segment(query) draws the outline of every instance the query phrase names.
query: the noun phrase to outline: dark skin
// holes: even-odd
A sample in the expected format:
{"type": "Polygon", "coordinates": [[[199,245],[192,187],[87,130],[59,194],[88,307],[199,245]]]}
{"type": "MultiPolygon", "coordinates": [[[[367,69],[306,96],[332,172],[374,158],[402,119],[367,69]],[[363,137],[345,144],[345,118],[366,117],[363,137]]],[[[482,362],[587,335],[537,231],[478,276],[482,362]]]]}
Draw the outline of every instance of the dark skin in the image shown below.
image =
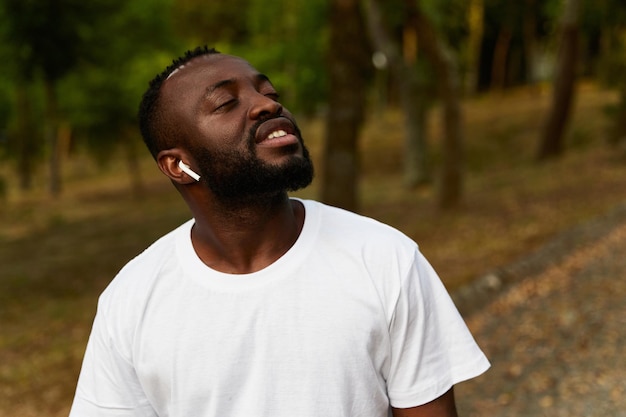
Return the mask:
{"type": "Polygon", "coordinates": [[[401,408],[392,408],[393,417],[458,417],[455,402],[453,389],[452,387],[449,391],[436,399],[430,402],[420,406],[409,408],[399,409],[401,408]]]}
{"type": "MultiPolygon", "coordinates": [[[[166,117],[182,138],[177,146],[160,152],[157,157],[157,163],[162,172],[170,178],[188,205],[195,219],[195,224],[192,230],[192,242],[199,257],[209,267],[225,273],[240,274],[256,272],[270,265],[286,253],[296,241],[303,227],[305,214],[301,203],[289,199],[286,190],[278,190],[233,204],[220,198],[202,181],[196,182],[177,165],[181,160],[196,171],[197,163],[191,150],[191,144],[220,149],[228,148],[247,152],[246,134],[259,119],[269,115],[286,117],[284,124],[258,129],[256,151],[257,157],[270,164],[282,164],[288,158],[301,158],[304,150],[293,134],[288,121],[293,119],[278,101],[278,96],[270,82],[242,59],[226,55],[212,55],[195,58],[173,74],[162,86],[162,101],[168,110],[166,117]],[[269,133],[281,129],[289,134],[277,141],[263,140],[269,133]]],[[[393,410],[393,417],[456,417],[454,394],[451,388],[447,393],[431,402],[417,407],[393,410]]]]}
{"type": "MultiPolygon", "coordinates": [[[[201,182],[197,182],[183,172],[177,164],[181,160],[194,167],[195,161],[188,148],[183,145],[158,153],[157,161],[160,168],[174,183],[190,208],[196,222],[192,232],[192,240],[199,257],[209,266],[221,272],[237,274],[250,273],[263,269],[277,260],[293,245],[299,235],[304,223],[304,210],[300,203],[289,199],[286,190],[278,190],[267,195],[257,196],[247,204],[240,202],[235,206],[216,197],[212,191],[201,182]]],[[[163,101],[172,105],[171,123],[184,128],[183,132],[189,140],[201,140],[204,146],[231,146],[245,150],[243,138],[253,124],[266,115],[288,114],[276,100],[277,96],[271,84],[243,60],[225,55],[198,57],[165,82],[162,88],[163,101]],[[231,96],[237,96],[238,104],[226,111],[223,107],[223,102],[229,103],[231,96]],[[224,126],[217,134],[206,126],[224,126]],[[207,98],[206,90],[214,91],[207,98]],[[210,90],[217,85],[224,85],[214,90],[210,90]]],[[[257,147],[258,156],[269,163],[279,164],[287,157],[302,157],[302,147],[287,146],[265,147],[260,143],[257,147]]]]}

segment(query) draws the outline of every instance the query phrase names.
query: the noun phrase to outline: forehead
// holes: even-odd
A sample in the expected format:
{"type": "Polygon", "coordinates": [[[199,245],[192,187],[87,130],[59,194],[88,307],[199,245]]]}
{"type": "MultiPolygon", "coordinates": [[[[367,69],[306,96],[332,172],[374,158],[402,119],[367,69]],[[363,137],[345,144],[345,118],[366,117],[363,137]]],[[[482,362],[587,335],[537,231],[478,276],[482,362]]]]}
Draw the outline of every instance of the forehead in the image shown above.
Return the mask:
{"type": "Polygon", "coordinates": [[[197,57],[182,65],[172,72],[163,85],[163,90],[174,90],[178,91],[182,90],[189,94],[189,89],[194,90],[207,88],[222,81],[232,79],[236,80],[241,79],[254,78],[258,76],[259,72],[255,69],[246,61],[238,57],[222,54],[211,54],[197,57]]]}
{"type": "Polygon", "coordinates": [[[258,80],[260,75],[248,62],[238,57],[222,54],[211,54],[196,57],[178,68],[166,79],[161,88],[160,98],[162,110],[171,123],[178,123],[189,120],[198,110],[208,91],[225,82],[238,82],[246,80],[258,80]]]}

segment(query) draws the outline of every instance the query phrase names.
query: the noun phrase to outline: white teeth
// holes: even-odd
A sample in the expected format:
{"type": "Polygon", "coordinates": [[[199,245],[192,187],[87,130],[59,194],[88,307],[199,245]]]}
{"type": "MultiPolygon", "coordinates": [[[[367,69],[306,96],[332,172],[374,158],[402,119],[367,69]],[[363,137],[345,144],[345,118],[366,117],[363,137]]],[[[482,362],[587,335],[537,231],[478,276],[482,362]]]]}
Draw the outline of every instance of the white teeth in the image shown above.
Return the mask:
{"type": "Polygon", "coordinates": [[[283,130],[278,130],[272,133],[266,138],[271,139],[285,136],[288,134],[283,130]]]}

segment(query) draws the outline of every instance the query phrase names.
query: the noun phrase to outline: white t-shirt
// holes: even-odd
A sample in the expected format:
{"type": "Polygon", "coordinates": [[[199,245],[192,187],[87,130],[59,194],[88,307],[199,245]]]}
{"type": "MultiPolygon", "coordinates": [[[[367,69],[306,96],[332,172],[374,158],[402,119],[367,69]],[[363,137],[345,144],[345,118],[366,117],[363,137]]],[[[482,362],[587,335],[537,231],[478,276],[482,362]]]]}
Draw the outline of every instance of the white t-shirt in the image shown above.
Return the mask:
{"type": "Polygon", "coordinates": [[[415,243],[398,231],[377,221],[304,199],[306,213],[303,231],[292,248],[272,265],[252,274],[230,275],[210,269],[196,256],[190,237],[193,220],[170,232],[125,266],[100,297],[70,417],[126,416],[193,417],[388,417],[390,406],[406,408],[424,404],[444,394],[452,385],[483,373],[490,365],[472,337],[435,272],[421,254],[415,243]]]}

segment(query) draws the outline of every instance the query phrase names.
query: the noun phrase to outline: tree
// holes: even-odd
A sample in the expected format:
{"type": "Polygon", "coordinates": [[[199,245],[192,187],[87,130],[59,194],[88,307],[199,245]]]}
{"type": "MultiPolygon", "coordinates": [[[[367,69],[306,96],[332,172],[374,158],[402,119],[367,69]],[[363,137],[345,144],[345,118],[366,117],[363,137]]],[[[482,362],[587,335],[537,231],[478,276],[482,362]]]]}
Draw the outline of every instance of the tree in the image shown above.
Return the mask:
{"type": "Polygon", "coordinates": [[[19,77],[15,80],[13,95],[14,95],[14,128],[10,131],[11,143],[11,147],[16,148],[17,164],[19,180],[19,188],[24,191],[30,190],[32,188],[36,162],[41,153],[41,142],[37,140],[41,138],[40,133],[36,127],[35,114],[31,90],[23,78],[19,77]]]}
{"type": "Polygon", "coordinates": [[[607,112],[611,122],[608,138],[608,142],[612,145],[621,145],[626,151],[626,99],[626,56],[626,5],[620,0],[609,0],[602,3],[603,7],[601,9],[596,2],[586,2],[584,12],[584,31],[588,37],[597,38],[598,50],[598,57],[592,61],[597,63],[599,79],[606,86],[616,89],[619,95],[619,101],[607,107],[607,112]]]}
{"type": "Polygon", "coordinates": [[[421,2],[415,6],[415,14],[417,33],[418,37],[421,41],[422,48],[436,75],[438,90],[443,108],[443,119],[444,133],[442,159],[442,168],[436,206],[445,210],[457,207],[461,203],[463,188],[463,122],[461,102],[461,85],[457,59],[454,53],[439,34],[435,26],[424,10],[421,2]]]}
{"type": "Polygon", "coordinates": [[[216,46],[218,39],[220,43],[244,42],[249,39],[246,11],[250,8],[251,0],[207,1],[197,0],[175,0],[171,13],[175,30],[184,38],[190,41],[196,46],[210,40],[212,46],[216,46]]]}
{"type": "Polygon", "coordinates": [[[537,0],[525,0],[524,4],[522,28],[524,53],[526,64],[526,76],[527,80],[530,84],[534,84],[537,81],[535,72],[537,52],[536,49],[538,12],[537,14],[537,0]]]}
{"type": "Polygon", "coordinates": [[[194,45],[208,43],[223,52],[244,56],[256,67],[270,74],[273,83],[281,93],[281,100],[289,106],[290,110],[308,115],[314,114],[325,101],[327,88],[324,58],[328,37],[327,30],[328,0],[278,0],[270,2],[258,0],[235,0],[228,2],[208,2],[200,0],[174,0],[173,18],[175,31],[194,45]]]}
{"type": "Polygon", "coordinates": [[[563,6],[560,27],[560,34],[559,51],[554,75],[552,104],[544,127],[541,135],[536,159],[541,160],[553,158],[562,154],[564,136],[574,99],[576,77],[579,49],[579,18],[580,0],[563,0],[563,6]]]}
{"type": "Polygon", "coordinates": [[[512,85],[538,81],[538,54],[541,50],[540,46],[548,36],[553,18],[550,14],[556,0],[525,0],[514,2],[506,0],[472,0],[468,5],[470,13],[469,26],[469,43],[473,51],[478,46],[480,50],[476,59],[472,59],[470,53],[469,70],[477,76],[469,78],[475,80],[476,91],[488,89],[502,90],[512,85]],[[482,18],[478,17],[482,11],[482,18]]]}
{"type": "Polygon", "coordinates": [[[97,33],[91,27],[98,18],[113,12],[120,1],[115,2],[102,0],[87,2],[75,0],[3,0],[3,12],[7,25],[5,36],[7,41],[14,45],[16,53],[18,72],[26,83],[40,76],[44,92],[45,112],[44,122],[46,142],[48,146],[50,174],[49,183],[51,195],[58,196],[61,192],[61,146],[58,135],[60,123],[59,105],[57,83],[73,69],[92,47],[91,36],[97,33]]]}
{"type": "Polygon", "coordinates": [[[471,94],[479,90],[479,70],[481,46],[483,38],[484,28],[484,0],[470,0],[468,6],[467,20],[468,30],[468,42],[466,54],[467,67],[466,82],[467,89],[471,94]]]}
{"type": "Polygon", "coordinates": [[[404,0],[405,9],[403,26],[405,53],[403,57],[400,51],[402,47],[393,39],[388,28],[384,21],[383,13],[380,2],[376,0],[368,0],[363,3],[368,29],[373,45],[387,57],[392,75],[399,91],[404,118],[405,130],[405,159],[404,163],[405,183],[410,187],[429,183],[431,179],[428,144],[426,138],[426,117],[428,102],[424,93],[426,89],[424,83],[420,82],[417,65],[417,33],[414,0],[404,0]],[[416,45],[409,49],[408,45],[416,45]]]}
{"type": "Polygon", "coordinates": [[[0,2],[0,64],[3,68],[0,72],[1,90],[0,126],[7,126],[0,133],[4,143],[5,156],[15,160],[20,190],[29,190],[32,186],[36,163],[43,150],[43,142],[41,129],[36,128],[42,124],[37,122],[37,98],[34,93],[33,82],[35,81],[33,72],[24,67],[21,57],[27,51],[23,51],[20,44],[12,41],[12,36],[15,36],[9,8],[8,2],[0,2]]]}
{"type": "Polygon", "coordinates": [[[137,126],[136,113],[141,96],[154,74],[154,68],[160,68],[170,63],[173,51],[180,53],[180,42],[172,33],[171,22],[169,18],[170,0],[135,0],[119,3],[119,8],[113,13],[101,16],[93,27],[99,34],[91,40],[102,45],[92,53],[89,60],[81,62],[79,66],[61,81],[59,87],[64,93],[60,103],[63,113],[71,123],[77,140],[104,166],[120,147],[124,154],[134,196],[140,195],[143,186],[140,174],[138,149],[141,145],[137,126]],[[135,45],[142,45],[139,50],[135,45]]]}
{"type": "Polygon", "coordinates": [[[330,9],[330,40],[327,61],[329,80],[329,107],[326,119],[323,170],[321,188],[321,199],[326,203],[354,211],[358,211],[358,171],[359,165],[357,147],[357,143],[364,116],[366,93],[370,56],[364,36],[364,27],[358,0],[331,0],[330,9]]]}
{"type": "Polygon", "coordinates": [[[249,38],[246,42],[236,45],[243,55],[257,67],[271,74],[272,81],[281,93],[281,99],[292,112],[296,112],[309,116],[314,115],[325,102],[327,98],[327,78],[325,60],[325,54],[328,44],[328,13],[329,5],[327,0],[283,0],[271,2],[252,0],[248,11],[248,28],[249,38]],[[268,26],[267,21],[276,21],[268,26]],[[277,21],[276,16],[282,16],[277,21]]]}
{"type": "Polygon", "coordinates": [[[517,16],[512,12],[510,7],[505,7],[506,12],[500,14],[501,18],[493,54],[493,58],[491,72],[491,89],[496,90],[503,90],[506,82],[507,66],[507,62],[511,43],[513,35],[513,24],[512,20],[517,16]]]}

